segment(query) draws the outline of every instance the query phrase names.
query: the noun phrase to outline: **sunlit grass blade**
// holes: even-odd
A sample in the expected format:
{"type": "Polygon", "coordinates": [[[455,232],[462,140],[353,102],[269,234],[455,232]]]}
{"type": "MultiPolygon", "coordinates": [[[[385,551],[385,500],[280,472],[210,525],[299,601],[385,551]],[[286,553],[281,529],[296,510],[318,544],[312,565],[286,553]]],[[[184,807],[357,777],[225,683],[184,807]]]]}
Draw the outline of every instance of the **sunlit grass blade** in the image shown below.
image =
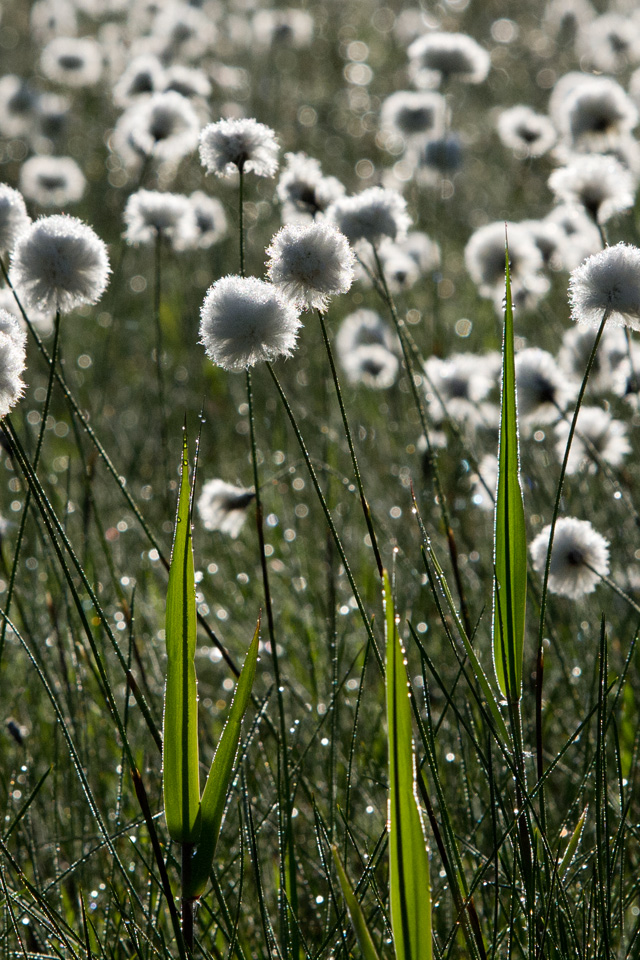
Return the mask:
{"type": "Polygon", "coordinates": [[[187,439],[185,434],[183,445],[181,481],[166,604],[166,645],[168,658],[163,730],[163,783],[166,821],[171,838],[180,843],[193,843],[198,840],[200,798],[198,760],[197,702],[195,663],[196,619],[195,580],[191,528],[191,501],[189,480],[187,439]]]}
{"type": "Polygon", "coordinates": [[[506,259],[506,299],[503,349],[502,394],[499,451],[499,469],[495,516],[494,551],[495,579],[493,608],[493,654],[495,671],[500,690],[511,703],[518,701],[521,694],[526,595],[526,537],[524,508],[519,476],[519,454],[514,351],[513,316],[508,251],[507,246],[506,259]]]}
{"type": "Polygon", "coordinates": [[[361,952],[365,960],[379,960],[378,955],[361,906],[352,888],[341,861],[335,845],[331,848],[342,891],[361,952]]]}
{"type": "Polygon", "coordinates": [[[564,878],[572,863],[582,836],[588,812],[588,804],[581,815],[572,834],[569,842],[558,867],[558,874],[560,878],[564,878]]]}
{"type": "Polygon", "coordinates": [[[226,797],[240,741],[242,719],[250,701],[258,656],[260,621],[258,623],[237,684],[228,719],[216,749],[201,800],[200,842],[197,847],[192,863],[190,880],[183,890],[183,898],[197,898],[203,893],[210,871],[220,830],[226,797]]]}
{"type": "Polygon", "coordinates": [[[388,573],[383,571],[383,592],[386,644],[386,688],[389,758],[389,798],[388,813],[389,841],[389,879],[391,918],[396,960],[432,960],[432,934],[430,881],[427,849],[417,797],[415,764],[410,703],[404,655],[396,624],[394,603],[388,573]]]}

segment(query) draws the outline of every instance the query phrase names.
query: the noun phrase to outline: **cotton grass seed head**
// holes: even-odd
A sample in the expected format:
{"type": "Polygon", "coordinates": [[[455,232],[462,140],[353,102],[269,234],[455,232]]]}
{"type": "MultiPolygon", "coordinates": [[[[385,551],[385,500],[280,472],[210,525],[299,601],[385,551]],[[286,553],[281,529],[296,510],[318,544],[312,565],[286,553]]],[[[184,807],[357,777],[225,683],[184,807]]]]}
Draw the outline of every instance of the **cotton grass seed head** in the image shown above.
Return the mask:
{"type": "Polygon", "coordinates": [[[236,170],[251,172],[260,177],[273,177],[278,169],[278,152],[279,148],[272,129],[254,119],[224,119],[206,126],[200,133],[200,159],[207,171],[221,177],[231,176],[236,170]]]}
{"type": "Polygon", "coordinates": [[[76,161],[70,157],[32,156],[23,163],[20,170],[20,188],[25,197],[43,207],[55,206],[60,207],[79,202],[83,197],[86,186],[86,179],[76,161]]]}
{"type": "Polygon", "coordinates": [[[168,239],[176,250],[195,245],[197,234],[196,218],[194,210],[186,196],[167,192],[140,190],[128,197],[124,212],[125,229],[125,240],[133,245],[154,243],[159,236],[168,239]]]}
{"type": "Polygon", "coordinates": [[[517,352],[515,363],[518,405],[518,410],[522,423],[527,425],[552,423],[557,420],[576,391],[573,383],[567,380],[566,375],[561,371],[552,354],[540,348],[532,347],[517,352]]]}
{"type": "Polygon", "coordinates": [[[396,345],[396,341],[390,327],[376,311],[366,308],[362,308],[355,311],[344,318],[339,328],[336,338],[336,351],[341,358],[362,346],[377,345],[385,347],[389,351],[393,351],[396,345]]]}
{"type": "Polygon", "coordinates": [[[608,316],[607,323],[616,326],[623,325],[640,331],[640,248],[620,242],[613,247],[609,247],[590,257],[572,272],[569,283],[569,298],[572,318],[577,322],[599,325],[605,312],[608,316]]]}
{"type": "Polygon", "coordinates": [[[580,204],[595,222],[604,224],[615,215],[633,206],[635,199],[635,182],[630,172],[611,156],[597,154],[577,155],[565,166],[554,171],[549,178],[548,185],[560,202],[580,204]]]}
{"type": "Polygon", "coordinates": [[[570,74],[566,94],[561,86],[558,92],[554,91],[550,108],[557,125],[574,149],[585,147],[592,150],[601,150],[621,136],[630,133],[638,123],[638,112],[634,104],[621,86],[611,78],[578,74],[576,78],[570,74]]]}
{"type": "Polygon", "coordinates": [[[4,310],[0,309],[0,418],[5,417],[10,410],[21,397],[24,392],[25,385],[22,380],[22,374],[25,368],[26,360],[26,335],[15,316],[4,310]]]}
{"type": "Polygon", "coordinates": [[[99,300],[107,286],[110,269],[106,245],[87,224],[76,218],[63,214],[39,218],[18,238],[11,260],[11,274],[13,282],[21,291],[27,307],[55,310],[65,313],[83,304],[93,304],[99,300]]]}
{"type": "Polygon", "coordinates": [[[324,311],[331,297],[348,291],[353,281],[355,257],[345,236],[329,223],[322,221],[309,224],[292,224],[284,226],[273,238],[268,249],[267,272],[270,280],[302,308],[315,308],[324,311]]]}
{"type": "Polygon", "coordinates": [[[408,55],[410,59],[409,72],[414,83],[419,87],[434,87],[455,77],[467,83],[477,84],[485,80],[490,66],[490,55],[471,37],[465,34],[434,31],[422,36],[415,40],[408,49],[408,55]]]}
{"type": "Polygon", "coordinates": [[[442,134],[446,112],[446,101],[441,94],[429,91],[396,91],[387,98],[382,105],[381,114],[381,127],[407,140],[415,137],[436,136],[442,134]]]}
{"type": "Polygon", "coordinates": [[[91,86],[97,83],[102,75],[103,65],[103,54],[99,43],[91,37],[56,37],[47,44],[41,54],[40,67],[42,72],[48,79],[65,86],[76,88],[91,86]]]}
{"type": "Polygon", "coordinates": [[[207,354],[214,363],[226,370],[239,371],[260,362],[273,360],[279,356],[290,357],[296,345],[297,334],[300,327],[299,309],[272,284],[257,278],[232,275],[219,279],[207,292],[201,310],[200,336],[207,354]]]}
{"type": "Polygon", "coordinates": [[[399,361],[397,355],[380,344],[368,344],[360,346],[348,353],[340,355],[340,361],[350,383],[355,384],[360,383],[372,389],[386,389],[392,386],[396,381],[399,369],[399,361]]]}
{"type": "Polygon", "coordinates": [[[196,224],[196,235],[194,239],[194,246],[201,249],[207,249],[221,241],[227,233],[227,219],[223,205],[217,198],[209,196],[201,191],[194,191],[188,199],[195,216],[196,224]]]}
{"type": "Polygon", "coordinates": [[[324,176],[318,160],[308,156],[303,152],[285,154],[285,166],[281,173],[276,190],[278,199],[283,205],[283,219],[285,223],[307,220],[325,211],[330,204],[345,194],[345,187],[337,178],[324,176]]]}
{"type": "Polygon", "coordinates": [[[22,194],[3,182],[0,186],[0,256],[12,250],[19,234],[27,228],[31,222],[26,210],[26,206],[22,194]]]}
{"type": "Polygon", "coordinates": [[[230,484],[221,479],[217,478],[207,481],[204,485],[196,504],[197,511],[203,526],[206,530],[217,531],[228,534],[233,540],[237,538],[246,519],[248,508],[256,496],[254,491],[230,484]]]}
{"type": "MultiPolygon", "coordinates": [[[[132,118],[130,134],[133,147],[145,156],[152,156],[160,160],[179,160],[196,149],[200,125],[196,112],[187,98],[174,91],[167,91],[154,94],[130,108],[132,118]]],[[[126,120],[121,118],[121,122],[126,126],[126,120]]]]}
{"type": "MultiPolygon", "coordinates": [[[[592,527],[591,523],[572,517],[559,518],[556,525],[552,550],[548,586],[549,592],[576,600],[594,591],[601,577],[609,575],[609,542],[592,527]]],[[[544,574],[551,528],[547,524],[530,545],[530,550],[534,569],[537,573],[544,574]]]]}
{"type": "Polygon", "coordinates": [[[557,134],[553,124],[548,117],[537,113],[531,108],[525,105],[517,105],[501,112],[498,117],[497,124],[497,129],[500,139],[505,146],[512,149],[519,158],[534,157],[539,157],[546,153],[555,143],[557,134]]]}
{"type": "Polygon", "coordinates": [[[393,240],[399,240],[405,237],[411,221],[406,209],[406,200],[397,191],[380,187],[371,187],[357,195],[337,200],[327,211],[327,218],[336,225],[352,244],[362,240],[375,244],[380,242],[385,236],[393,240]]]}
{"type": "MultiPolygon", "coordinates": [[[[594,475],[602,462],[613,467],[620,467],[631,450],[627,434],[627,427],[624,422],[613,418],[610,412],[600,407],[582,406],[578,416],[576,432],[570,449],[566,468],[569,475],[583,470],[594,475]]],[[[555,449],[559,462],[563,462],[570,428],[568,420],[562,420],[554,428],[557,439],[555,449]]]]}

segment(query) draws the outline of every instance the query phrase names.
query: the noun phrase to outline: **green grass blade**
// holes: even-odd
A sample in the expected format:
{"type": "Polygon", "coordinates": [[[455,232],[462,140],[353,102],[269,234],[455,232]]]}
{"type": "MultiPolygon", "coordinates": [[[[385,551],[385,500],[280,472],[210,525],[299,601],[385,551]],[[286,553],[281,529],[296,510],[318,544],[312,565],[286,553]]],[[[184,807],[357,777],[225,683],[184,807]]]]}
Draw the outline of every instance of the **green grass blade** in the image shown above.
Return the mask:
{"type": "Polygon", "coordinates": [[[386,646],[386,688],[389,755],[389,879],[391,918],[396,960],[432,960],[432,945],[431,900],[428,857],[417,795],[410,701],[404,655],[396,625],[394,605],[388,573],[384,571],[383,582],[386,646]]]}
{"type": "Polygon", "coordinates": [[[194,899],[202,895],[207,882],[220,830],[226,797],[240,741],[242,720],[251,698],[252,687],[255,675],[258,655],[260,622],[258,622],[242,671],[238,680],[228,719],[216,749],[201,800],[201,822],[200,842],[197,847],[192,864],[190,881],[183,891],[183,899],[194,899]]]}
{"type": "Polygon", "coordinates": [[[507,247],[506,262],[506,301],[503,352],[502,395],[499,452],[499,471],[495,518],[494,550],[495,580],[493,608],[493,653],[495,672],[500,689],[509,702],[517,702],[521,695],[526,593],[526,538],[524,508],[519,476],[519,460],[512,300],[507,247]]]}
{"type": "Polygon", "coordinates": [[[193,843],[198,840],[200,799],[198,757],[197,701],[195,663],[196,621],[195,581],[191,529],[191,513],[187,439],[185,434],[183,445],[182,471],[173,547],[170,568],[166,607],[166,643],[168,660],[163,729],[163,788],[167,826],[172,840],[183,843],[193,843]]]}
{"type": "Polygon", "coordinates": [[[583,833],[588,811],[588,804],[581,815],[573,832],[564,854],[558,866],[558,874],[560,878],[564,878],[569,869],[574,858],[583,833]]]}
{"type": "Polygon", "coordinates": [[[332,845],[332,852],[342,891],[361,952],[365,960],[379,960],[378,955],[361,906],[352,888],[339,856],[337,847],[332,845]]]}

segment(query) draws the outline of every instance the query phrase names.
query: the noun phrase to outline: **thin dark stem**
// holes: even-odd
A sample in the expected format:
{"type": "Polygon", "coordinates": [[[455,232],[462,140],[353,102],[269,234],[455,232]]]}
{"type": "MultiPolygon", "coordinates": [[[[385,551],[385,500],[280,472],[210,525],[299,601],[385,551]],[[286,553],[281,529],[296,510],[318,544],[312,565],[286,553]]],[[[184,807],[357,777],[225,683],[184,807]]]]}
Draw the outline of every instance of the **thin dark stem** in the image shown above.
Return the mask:
{"type": "Polygon", "coordinates": [[[244,202],[244,166],[241,162],[238,167],[239,173],[239,243],[240,273],[243,278],[245,275],[245,259],[244,236],[244,214],[243,210],[244,202]]]}
{"type": "Polygon", "coordinates": [[[440,477],[437,460],[437,455],[430,441],[426,412],[416,384],[413,361],[409,350],[407,333],[404,322],[400,319],[392,296],[389,290],[383,268],[375,244],[372,245],[376,266],[384,298],[389,308],[400,342],[410,387],[418,413],[427,446],[427,452],[430,458],[436,495],[446,536],[452,568],[460,605],[460,612],[467,636],[471,636],[473,631],[459,566],[457,546],[450,520],[446,499],[440,477]]]}
{"type": "Polygon", "coordinates": [[[160,312],[161,300],[162,235],[161,231],[157,229],[155,238],[154,261],[154,315],[155,337],[155,360],[161,435],[162,455],[165,476],[164,495],[166,501],[168,494],[169,479],[168,470],[168,437],[166,413],[164,375],[162,366],[164,353],[162,328],[160,312]]]}
{"type": "MultiPolygon", "coordinates": [[[[57,363],[59,348],[60,320],[60,311],[57,309],[54,324],[54,336],[46,394],[42,410],[40,427],[33,459],[33,472],[37,472],[50,406],[53,387],[55,368],[57,363]]],[[[5,614],[9,616],[21,548],[23,540],[27,517],[31,501],[31,490],[27,483],[23,510],[21,516],[7,592],[5,607],[5,614]]],[[[0,664],[4,649],[7,625],[8,620],[4,619],[0,631],[0,664]]]]}
{"type": "Polygon", "coordinates": [[[373,525],[370,507],[366,498],[359,468],[357,457],[343,399],[336,367],[331,346],[326,327],[324,314],[318,309],[318,315],[320,322],[323,339],[328,358],[342,419],[344,432],[346,436],[365,520],[374,552],[379,575],[383,577],[383,565],[373,525]]]}
{"type": "MultiPolygon", "coordinates": [[[[181,900],[182,926],[182,934],[185,947],[188,953],[191,954],[193,950],[194,936],[194,905],[192,900],[183,898],[181,900]]],[[[181,843],[181,881],[183,890],[190,884],[191,878],[191,870],[193,851],[193,844],[189,843],[181,843]]]]}
{"type": "Polygon", "coordinates": [[[351,588],[379,667],[382,675],[384,675],[384,665],[380,650],[374,636],[372,627],[358,590],[333,518],[330,512],[310,456],[290,405],[282,387],[271,364],[266,363],[283,404],[304,458],[308,471],[328,525],[339,553],[345,572],[351,588]]]}
{"type": "MultiPolygon", "coordinates": [[[[540,606],[537,657],[537,662],[541,664],[543,656],[543,641],[549,577],[554,536],[560,509],[560,504],[570,451],[589,377],[610,311],[605,310],[594,341],[578,396],[570,427],[560,473],[550,528],[549,543],[547,551],[540,606]]],[[[542,749],[542,686],[543,672],[538,669],[536,693],[536,715],[537,773],[539,782],[544,774],[544,759],[542,749]]],[[[540,797],[541,823],[545,826],[544,790],[541,786],[540,797]]]]}
{"type": "MultiPolygon", "coordinates": [[[[264,521],[259,478],[253,395],[251,373],[247,367],[246,374],[246,383],[250,434],[251,456],[255,492],[256,520],[270,646],[278,706],[280,747],[278,767],[278,791],[279,799],[278,810],[281,851],[280,864],[282,891],[286,891],[291,908],[297,913],[296,885],[294,848],[291,826],[291,815],[292,799],[288,764],[287,731],[283,692],[277,645],[264,536],[264,521]]],[[[297,937],[294,924],[288,924],[286,899],[281,892],[281,935],[285,943],[291,942],[292,957],[297,957],[297,937]]]]}

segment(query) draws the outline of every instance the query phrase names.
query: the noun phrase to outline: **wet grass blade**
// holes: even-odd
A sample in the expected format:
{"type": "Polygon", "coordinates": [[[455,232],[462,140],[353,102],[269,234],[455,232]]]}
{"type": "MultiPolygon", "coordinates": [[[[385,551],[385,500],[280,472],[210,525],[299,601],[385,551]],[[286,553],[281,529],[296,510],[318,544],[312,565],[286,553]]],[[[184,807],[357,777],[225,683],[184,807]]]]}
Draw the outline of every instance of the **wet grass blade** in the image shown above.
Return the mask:
{"type": "Polygon", "coordinates": [[[183,898],[195,899],[202,895],[208,879],[219,834],[229,783],[232,775],[240,741],[242,719],[250,701],[258,656],[260,621],[258,623],[238,681],[228,718],[217,746],[202,797],[200,809],[201,817],[200,840],[192,862],[190,882],[183,890],[183,898]]]}
{"type": "Polygon", "coordinates": [[[379,960],[378,955],[361,906],[354,892],[340,859],[337,847],[332,845],[332,852],[340,884],[347,908],[356,936],[360,950],[365,960],[379,960]]]}
{"type": "Polygon", "coordinates": [[[411,709],[404,655],[396,624],[394,603],[388,573],[383,571],[383,595],[386,643],[386,687],[389,757],[389,879],[391,918],[396,960],[432,960],[432,931],[429,869],[427,849],[417,797],[415,762],[412,732],[411,709]]]}
{"type": "Polygon", "coordinates": [[[495,517],[494,550],[495,577],[493,610],[493,654],[495,671],[500,690],[511,704],[519,701],[521,693],[526,594],[526,537],[524,508],[519,476],[519,456],[514,353],[513,317],[508,251],[507,247],[506,258],[506,299],[503,353],[502,392],[499,451],[499,470],[495,517]]]}
{"type": "Polygon", "coordinates": [[[195,580],[191,528],[191,501],[189,480],[187,439],[185,434],[183,445],[181,480],[166,604],[166,645],[168,658],[163,730],[163,784],[166,820],[171,839],[183,843],[193,843],[198,841],[200,799],[198,757],[197,702],[195,665],[196,619],[195,580]]]}

